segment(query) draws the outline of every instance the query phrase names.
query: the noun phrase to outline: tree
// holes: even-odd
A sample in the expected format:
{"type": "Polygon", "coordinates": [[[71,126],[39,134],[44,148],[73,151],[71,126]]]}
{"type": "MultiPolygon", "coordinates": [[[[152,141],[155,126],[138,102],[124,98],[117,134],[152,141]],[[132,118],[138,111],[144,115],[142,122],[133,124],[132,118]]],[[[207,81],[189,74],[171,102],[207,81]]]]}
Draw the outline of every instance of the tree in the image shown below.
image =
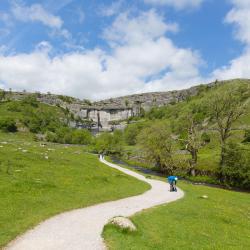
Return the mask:
{"type": "Polygon", "coordinates": [[[249,130],[245,130],[245,133],[243,142],[245,143],[249,143],[250,141],[250,130],[248,129],[249,130]]]}
{"type": "Polygon", "coordinates": [[[129,100],[127,98],[125,101],[125,106],[128,107],[129,105],[129,100]]]}
{"type": "Polygon", "coordinates": [[[133,123],[135,124],[131,124],[126,127],[124,131],[124,138],[125,142],[129,145],[134,145],[136,144],[137,136],[142,129],[143,128],[143,124],[141,123],[133,123]]]}
{"type": "Polygon", "coordinates": [[[123,132],[120,130],[115,130],[113,134],[112,139],[111,152],[117,154],[121,154],[123,148],[123,144],[125,143],[123,143],[124,139],[123,136],[123,132]]]}
{"type": "Polygon", "coordinates": [[[239,144],[233,143],[234,142],[229,142],[226,147],[225,152],[224,161],[225,159],[225,165],[223,169],[222,170],[223,178],[224,176],[223,181],[227,184],[231,186],[238,186],[238,187],[250,189],[250,157],[249,150],[243,147],[239,144]]]}
{"type": "Polygon", "coordinates": [[[185,139],[184,137],[185,146],[186,150],[191,154],[191,160],[189,161],[190,165],[190,172],[192,176],[195,176],[196,174],[196,168],[198,157],[198,152],[200,148],[201,148],[203,144],[202,137],[203,132],[201,124],[197,123],[192,117],[190,117],[188,122],[188,126],[186,127],[187,131],[187,135],[185,139]]]}
{"type": "Polygon", "coordinates": [[[5,132],[17,132],[17,128],[16,123],[12,118],[1,118],[0,121],[0,130],[4,131],[5,132]]]}
{"type": "Polygon", "coordinates": [[[191,156],[191,160],[189,161],[190,167],[190,172],[192,176],[196,176],[196,167],[198,159],[198,154],[199,150],[205,143],[204,137],[206,139],[208,138],[207,137],[204,131],[205,127],[204,123],[205,125],[204,118],[199,114],[201,113],[196,113],[196,108],[193,108],[192,112],[188,113],[189,114],[185,117],[181,117],[178,121],[180,134],[179,139],[181,143],[190,154],[191,156]]]}
{"type": "Polygon", "coordinates": [[[173,140],[169,129],[163,122],[158,122],[142,130],[138,137],[138,141],[143,151],[146,158],[157,167],[161,171],[167,173],[172,173],[175,167],[174,162],[172,157],[173,151],[173,140]]]}
{"type": "Polygon", "coordinates": [[[214,95],[210,97],[209,108],[211,120],[215,122],[216,126],[215,128],[218,132],[220,136],[221,154],[221,158],[220,162],[221,168],[224,164],[225,158],[225,153],[226,143],[228,139],[231,135],[232,126],[234,122],[238,120],[245,112],[244,104],[244,100],[242,97],[240,89],[234,88],[233,87],[220,92],[215,93],[214,95]]]}
{"type": "Polygon", "coordinates": [[[88,130],[84,129],[75,129],[77,130],[73,130],[72,135],[72,143],[75,144],[80,144],[87,145],[91,143],[92,137],[91,133],[88,130]]]}
{"type": "Polygon", "coordinates": [[[0,90],[0,101],[4,100],[6,95],[6,92],[4,90],[0,90]]]}
{"type": "Polygon", "coordinates": [[[112,148],[111,146],[112,144],[112,134],[108,133],[109,132],[105,132],[101,134],[97,137],[95,144],[95,147],[99,154],[100,153],[110,153],[112,148]]]}

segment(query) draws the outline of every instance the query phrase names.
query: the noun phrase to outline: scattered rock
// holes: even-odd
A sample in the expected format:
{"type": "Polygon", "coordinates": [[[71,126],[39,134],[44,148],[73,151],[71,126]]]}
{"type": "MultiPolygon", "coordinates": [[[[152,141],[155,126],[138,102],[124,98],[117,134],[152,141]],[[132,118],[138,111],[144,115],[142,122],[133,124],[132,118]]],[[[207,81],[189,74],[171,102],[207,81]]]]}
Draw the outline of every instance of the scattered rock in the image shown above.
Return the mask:
{"type": "Polygon", "coordinates": [[[208,199],[208,196],[206,195],[202,195],[201,198],[206,199],[208,199]]]}
{"type": "Polygon", "coordinates": [[[44,156],[46,157],[44,158],[48,160],[50,158],[48,156],[44,156]]]}
{"type": "Polygon", "coordinates": [[[129,219],[125,217],[119,216],[120,217],[115,217],[110,220],[109,223],[110,223],[119,227],[122,229],[128,229],[130,231],[136,231],[136,227],[129,219]]]}
{"type": "Polygon", "coordinates": [[[22,150],[23,153],[26,153],[28,151],[26,150],[22,150]]]}

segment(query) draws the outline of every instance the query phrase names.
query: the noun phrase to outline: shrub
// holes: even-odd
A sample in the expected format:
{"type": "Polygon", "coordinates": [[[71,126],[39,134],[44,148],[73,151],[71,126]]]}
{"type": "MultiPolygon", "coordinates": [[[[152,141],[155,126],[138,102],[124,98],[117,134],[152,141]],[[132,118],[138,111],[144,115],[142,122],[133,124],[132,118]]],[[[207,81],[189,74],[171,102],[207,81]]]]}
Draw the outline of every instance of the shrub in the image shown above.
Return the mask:
{"type": "Polygon", "coordinates": [[[75,144],[81,144],[86,145],[90,144],[92,140],[92,136],[90,132],[89,131],[85,129],[80,129],[82,130],[78,129],[80,130],[74,130],[72,133],[72,143],[75,144]]]}
{"type": "Polygon", "coordinates": [[[4,90],[0,90],[0,101],[5,99],[6,93],[4,90]]]}
{"type": "Polygon", "coordinates": [[[112,139],[112,135],[110,133],[106,132],[101,134],[96,138],[95,144],[95,148],[98,153],[109,153],[111,151],[112,139]]]}
{"type": "Polygon", "coordinates": [[[54,143],[58,142],[58,138],[56,134],[57,133],[51,132],[50,131],[46,133],[46,140],[50,142],[54,142],[54,143]]]}
{"type": "Polygon", "coordinates": [[[48,131],[46,134],[46,140],[51,142],[71,144],[78,144],[87,145],[91,143],[92,141],[92,136],[90,132],[88,130],[84,129],[83,130],[71,129],[67,127],[60,127],[54,132],[48,131]]]}
{"type": "Polygon", "coordinates": [[[143,127],[144,126],[140,123],[134,123],[136,124],[131,124],[128,126],[126,128],[124,132],[124,136],[125,142],[129,145],[135,145],[136,143],[136,138],[138,134],[139,134],[143,127]]]}
{"type": "Polygon", "coordinates": [[[202,141],[206,143],[209,143],[211,140],[210,135],[208,133],[204,132],[201,137],[202,141]]]}
{"type": "Polygon", "coordinates": [[[69,104],[73,103],[74,99],[73,97],[66,96],[62,95],[58,95],[58,98],[64,102],[68,103],[69,104]]]}
{"type": "Polygon", "coordinates": [[[243,142],[250,142],[250,130],[246,130],[245,133],[243,142]]]}
{"type": "Polygon", "coordinates": [[[22,105],[21,107],[20,103],[16,102],[9,102],[7,106],[7,110],[13,112],[21,112],[22,110],[22,105]]]}
{"type": "Polygon", "coordinates": [[[121,154],[123,145],[123,135],[121,131],[117,130],[112,134],[107,132],[101,134],[96,138],[95,145],[94,144],[95,149],[98,153],[113,154],[121,154]]]}
{"type": "Polygon", "coordinates": [[[23,104],[27,104],[33,107],[37,108],[39,105],[39,104],[37,100],[35,95],[29,95],[25,97],[22,101],[23,104]]]}
{"type": "Polygon", "coordinates": [[[4,131],[5,132],[15,132],[17,131],[17,127],[15,121],[13,119],[9,118],[4,118],[6,119],[1,119],[0,122],[0,130],[4,131]]]}
{"type": "Polygon", "coordinates": [[[227,146],[225,152],[225,164],[222,168],[221,173],[223,177],[225,183],[231,186],[233,186],[250,189],[250,157],[249,152],[243,148],[239,145],[235,143],[230,142],[227,146]]]}

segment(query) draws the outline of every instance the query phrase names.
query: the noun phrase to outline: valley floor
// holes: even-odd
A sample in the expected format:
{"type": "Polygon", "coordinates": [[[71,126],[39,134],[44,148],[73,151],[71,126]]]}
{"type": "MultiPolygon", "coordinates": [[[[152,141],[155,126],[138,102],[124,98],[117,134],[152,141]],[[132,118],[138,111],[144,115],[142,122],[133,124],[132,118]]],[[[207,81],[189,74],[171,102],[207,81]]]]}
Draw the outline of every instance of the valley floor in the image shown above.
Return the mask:
{"type": "Polygon", "coordinates": [[[172,249],[189,249],[195,250],[201,249],[205,250],[218,249],[230,250],[237,249],[249,249],[250,243],[250,199],[248,193],[241,193],[203,186],[198,186],[182,182],[178,185],[185,191],[185,198],[170,204],[146,210],[131,217],[131,219],[138,228],[137,233],[130,233],[119,229],[112,225],[106,226],[103,234],[109,249],[121,250],[148,250],[155,249],[159,250],[172,249]],[[205,195],[209,197],[206,199],[201,197],[205,195]]]}
{"type": "Polygon", "coordinates": [[[97,156],[91,155],[83,152],[84,150],[83,146],[74,146],[46,143],[34,142],[31,134],[27,133],[0,133],[0,248],[19,235],[38,224],[46,219],[62,212],[85,207],[111,200],[115,200],[143,193],[151,187],[149,185],[114,169],[111,169],[98,161],[97,156]]]}
{"type": "Polygon", "coordinates": [[[10,250],[33,250],[35,246],[35,250],[61,250],[65,249],[80,250],[82,249],[87,250],[101,250],[105,248],[101,235],[104,226],[109,220],[115,216],[130,216],[137,212],[147,208],[161,204],[170,202],[180,198],[184,195],[180,189],[178,192],[169,192],[169,186],[166,182],[162,182],[157,180],[150,180],[141,175],[129,170],[107,162],[103,160],[101,161],[110,167],[117,169],[126,174],[134,177],[150,184],[152,188],[148,191],[141,195],[127,198],[111,202],[104,203],[89,207],[68,212],[54,217],[42,223],[13,242],[7,249],[10,250]]]}

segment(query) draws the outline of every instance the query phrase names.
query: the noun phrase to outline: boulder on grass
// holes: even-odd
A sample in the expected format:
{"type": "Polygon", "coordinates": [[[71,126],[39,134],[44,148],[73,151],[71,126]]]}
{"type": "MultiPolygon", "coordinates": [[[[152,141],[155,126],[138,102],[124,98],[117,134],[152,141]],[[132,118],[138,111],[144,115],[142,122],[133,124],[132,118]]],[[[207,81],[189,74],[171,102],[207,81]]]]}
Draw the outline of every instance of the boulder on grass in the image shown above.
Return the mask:
{"type": "Polygon", "coordinates": [[[119,216],[120,217],[115,217],[110,220],[109,223],[117,226],[121,228],[122,229],[128,229],[130,231],[136,231],[136,227],[129,219],[125,217],[119,216]]]}

